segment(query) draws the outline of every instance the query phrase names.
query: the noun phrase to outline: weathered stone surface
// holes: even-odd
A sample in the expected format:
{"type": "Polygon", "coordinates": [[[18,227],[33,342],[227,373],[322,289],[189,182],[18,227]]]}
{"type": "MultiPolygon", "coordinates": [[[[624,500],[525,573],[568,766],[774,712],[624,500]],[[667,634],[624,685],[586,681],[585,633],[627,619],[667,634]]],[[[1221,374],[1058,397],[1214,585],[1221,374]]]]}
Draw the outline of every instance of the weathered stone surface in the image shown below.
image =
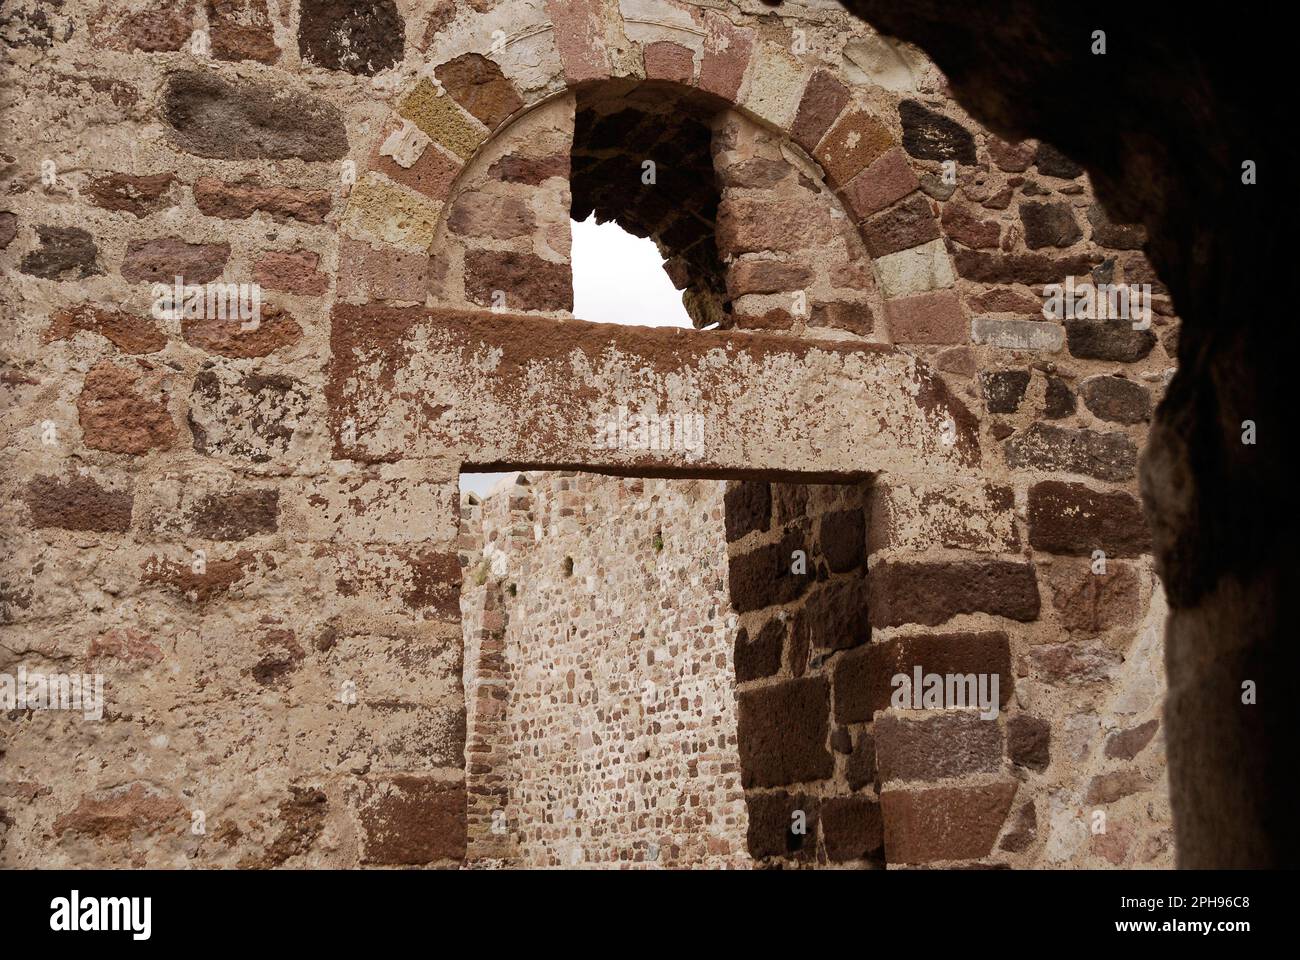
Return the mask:
{"type": "Polygon", "coordinates": [[[992,631],[983,633],[927,634],[899,637],[866,645],[843,655],[835,667],[833,679],[836,722],[841,724],[871,721],[875,712],[888,709],[895,689],[890,680],[899,673],[911,678],[915,668],[920,667],[923,673],[998,675],[999,707],[1005,707],[1014,691],[1014,676],[1012,672],[1008,636],[1002,632],[992,631]]]}
{"type": "Polygon", "coordinates": [[[1007,414],[1015,412],[1019,407],[1030,381],[1030,374],[1028,370],[987,371],[980,376],[986,410],[991,413],[1007,414]]]}
{"type": "Polygon", "coordinates": [[[1153,718],[1136,727],[1112,733],[1105,743],[1104,753],[1107,758],[1115,758],[1125,760],[1132,760],[1153,740],[1159,726],[1159,718],[1153,718]]]}
{"type": "Polygon", "coordinates": [[[823,136],[849,100],[849,90],[827,70],[816,70],[804,90],[791,131],[792,138],[809,152],[813,152],[823,136]]]}
{"type": "Polygon", "coordinates": [[[261,310],[261,317],[255,329],[245,329],[245,322],[238,317],[224,319],[212,318],[183,318],[181,324],[181,333],[186,342],[209,352],[232,358],[264,357],[281,348],[298,342],[302,335],[302,327],[284,309],[265,305],[261,310]]]}
{"type": "Polygon", "coordinates": [[[976,213],[966,206],[954,202],[945,205],[942,212],[941,221],[944,233],[949,237],[969,248],[996,248],[1000,242],[1001,229],[998,223],[992,220],[981,220],[976,213]]]}
{"type": "Polygon", "coordinates": [[[233,366],[221,364],[207,367],[196,375],[190,397],[189,424],[196,452],[205,454],[226,456],[258,463],[265,463],[288,452],[300,418],[308,406],[305,389],[290,377],[280,374],[239,373],[233,366]]]}
{"type": "Polygon", "coordinates": [[[273,26],[267,8],[267,0],[206,0],[207,13],[211,39],[211,52],[216,59],[233,61],[252,60],[266,64],[273,64],[279,59],[280,51],[275,43],[273,26]]]}
{"type": "Polygon", "coordinates": [[[864,796],[829,798],[820,805],[820,819],[827,855],[832,862],[854,861],[879,856],[884,844],[883,826],[879,802],[864,796]]]}
{"type": "Polygon", "coordinates": [[[752,531],[765,531],[770,526],[772,505],[770,484],[760,481],[739,481],[728,484],[724,501],[726,541],[732,542],[740,539],[752,531]]]}
{"type": "Polygon", "coordinates": [[[1151,538],[1140,505],[1134,497],[1121,491],[1105,493],[1094,491],[1084,485],[1053,480],[1034,484],[1028,494],[1028,520],[1030,544],[1036,549],[1072,555],[1089,555],[1099,548],[1111,557],[1132,557],[1151,551],[1151,538]]]}
{"type": "Polygon", "coordinates": [[[483,191],[465,190],[458,195],[447,216],[448,229],[457,234],[473,237],[506,240],[532,234],[537,228],[534,213],[523,198],[515,196],[498,196],[483,191]]]}
{"type": "Polygon", "coordinates": [[[86,331],[103,336],[124,352],[135,354],[145,354],[162,350],[168,339],[152,320],[119,309],[102,307],[87,302],[75,307],[64,308],[54,312],[45,336],[47,342],[71,339],[79,331],[86,331]]]}
{"type": "Polygon", "coordinates": [[[463,859],[466,844],[465,821],[465,791],[463,782],[439,780],[432,776],[412,775],[395,775],[389,778],[366,780],[354,802],[362,831],[362,861],[379,865],[418,865],[463,859]]]}
{"type": "Polygon", "coordinates": [[[1130,770],[1120,770],[1095,776],[1089,783],[1084,802],[1092,804],[1110,804],[1142,790],[1148,785],[1139,772],[1130,770]]]}
{"type": "Polygon", "coordinates": [[[185,522],[196,536],[215,541],[239,541],[255,535],[274,533],[278,529],[279,513],[279,491],[275,489],[253,489],[222,493],[210,494],[198,500],[189,512],[185,522]]]}
{"type": "Polygon", "coordinates": [[[867,111],[853,110],[843,115],[825,136],[814,154],[822,165],[832,186],[843,186],[895,144],[893,137],[879,121],[867,111]]]}
{"type": "Polygon", "coordinates": [[[442,145],[465,161],[472,157],[483,139],[484,134],[467,112],[462,111],[452,98],[445,96],[426,78],[421,78],[409,94],[403,99],[398,108],[400,115],[413,123],[435,142],[442,145]]]}
{"type": "Polygon", "coordinates": [[[1150,419],[1152,406],[1150,390],[1127,378],[1112,376],[1099,376],[1085,380],[1080,389],[1080,395],[1088,409],[1101,419],[1124,424],[1142,423],[1150,419]]]}
{"type": "Polygon", "coordinates": [[[998,168],[1005,172],[1018,173],[1027,170],[1034,157],[1034,148],[1029,144],[1022,143],[1010,144],[993,136],[987,136],[986,144],[990,157],[998,168]]]}
{"type": "Polygon", "coordinates": [[[297,249],[290,251],[268,251],[253,263],[253,278],[265,288],[306,296],[321,296],[328,288],[329,278],[319,270],[319,253],[304,249],[297,249]]]}
{"type": "Polygon", "coordinates": [[[1065,344],[1065,332],[1060,325],[1040,321],[999,319],[984,317],[977,317],[972,320],[971,338],[974,342],[1004,349],[1044,352],[1059,352],[1065,344]]]}
{"type": "Polygon", "coordinates": [[[254,181],[231,183],[212,177],[200,177],[194,184],[193,191],[196,205],[204,215],[228,219],[244,219],[261,210],[278,220],[293,219],[312,224],[322,223],[332,207],[332,196],[328,190],[303,190],[282,186],[265,186],[254,181]]]}
{"type": "Polygon", "coordinates": [[[1009,811],[1018,786],[1013,782],[1000,782],[976,787],[948,787],[917,790],[886,789],[881,795],[886,861],[893,863],[923,863],[941,860],[958,860],[984,857],[991,851],[1009,811]]]}
{"type": "Polygon", "coordinates": [[[1038,249],[1044,247],[1068,247],[1082,238],[1082,233],[1068,203],[1060,202],[1038,202],[1026,201],[1019,204],[1019,215],[1024,228],[1025,242],[1030,249],[1038,249]]]}
{"type": "Polygon", "coordinates": [[[1081,359],[1093,359],[1120,362],[1135,362],[1145,358],[1156,344],[1156,336],[1149,330],[1135,330],[1129,321],[1108,321],[1081,319],[1071,319],[1064,322],[1069,351],[1074,356],[1081,359]]]}
{"type": "Polygon", "coordinates": [[[497,127],[523,106],[523,100],[510,82],[506,79],[497,63],[477,53],[468,53],[440,65],[435,70],[435,75],[450,95],[466,110],[491,130],[497,127]]]}
{"type": "Polygon", "coordinates": [[[784,622],[777,617],[767,622],[755,637],[751,639],[743,628],[737,634],[733,654],[737,683],[772,676],[780,671],[786,630],[784,622]]]}
{"type": "Polygon", "coordinates": [[[1075,412],[1077,404],[1075,395],[1066,381],[1060,377],[1049,375],[1046,383],[1044,399],[1043,416],[1049,419],[1060,419],[1070,416],[1075,412]]]}
{"type": "Polygon", "coordinates": [[[751,856],[757,860],[773,857],[811,856],[814,851],[820,801],[815,797],[777,791],[748,794],[747,799],[748,812],[747,835],[747,847],[751,856]],[[793,832],[796,811],[803,811],[806,830],[802,833],[793,832]]]}
{"type": "Polygon", "coordinates": [[[859,221],[919,189],[919,182],[903,150],[897,147],[891,147],[844,186],[841,191],[845,203],[859,221]]]}
{"type": "Polygon", "coordinates": [[[511,309],[528,309],[552,311],[572,311],[573,303],[571,272],[565,264],[548,261],[534,255],[492,250],[472,250],[465,257],[465,293],[472,302],[485,306],[501,306],[511,309]]]}
{"type": "Polygon", "coordinates": [[[867,303],[833,301],[814,305],[807,322],[809,327],[829,327],[850,332],[863,337],[868,336],[874,329],[874,317],[867,303]]]}
{"type": "Polygon", "coordinates": [[[926,108],[914,100],[903,100],[899,105],[899,114],[903,129],[903,147],[913,156],[922,159],[943,161],[952,160],[962,164],[975,164],[976,158],[974,138],[967,129],[955,121],[941,114],[926,108]]]}
{"type": "Polygon", "coordinates": [[[145,217],[167,205],[169,190],[175,179],[175,174],[165,172],[151,175],[137,176],[121,173],[111,173],[89,177],[85,190],[92,202],[104,209],[129,213],[137,217],[145,217]]]}
{"type": "Polygon", "coordinates": [[[1006,462],[1013,469],[1039,469],[1083,474],[1111,482],[1122,482],[1134,478],[1138,453],[1133,442],[1127,435],[1119,433],[1099,433],[1088,429],[1073,430],[1039,422],[1031,425],[1026,431],[1010,440],[1004,446],[1006,462]]]}
{"type": "Polygon", "coordinates": [[[865,519],[862,511],[857,509],[828,512],[820,520],[818,537],[822,555],[833,573],[845,572],[859,567],[865,559],[865,519]]]}
{"type": "Polygon", "coordinates": [[[798,574],[792,572],[793,551],[809,549],[806,540],[795,531],[788,531],[782,540],[730,558],[729,565],[729,581],[733,605],[739,613],[759,609],[770,605],[788,602],[802,594],[809,583],[810,573],[798,574]]]}
{"type": "Polygon", "coordinates": [[[140,780],[84,794],[74,809],[58,817],[53,824],[56,835],[79,834],[103,841],[125,843],[136,837],[163,834],[180,835],[188,829],[190,818],[189,812],[176,797],[152,784],[140,780]]]}
{"type": "Polygon", "coordinates": [[[813,645],[820,650],[842,650],[868,643],[871,636],[871,622],[869,616],[869,593],[865,582],[857,578],[849,578],[820,584],[807,599],[803,612],[804,622],[810,633],[813,645]]]}
{"type": "Polygon", "coordinates": [[[139,455],[155,448],[165,449],[172,445],[176,431],[168,409],[168,395],[156,377],[104,360],[97,364],[88,372],[77,405],[83,441],[87,447],[117,453],[139,455]]]}
{"type": "Polygon", "coordinates": [[[130,527],[134,499],[130,490],[116,490],[105,488],[90,476],[73,476],[63,480],[50,476],[38,475],[28,482],[21,495],[29,510],[32,526],[38,528],[57,528],[80,531],[125,533],[130,527]]]}
{"type": "Polygon", "coordinates": [[[5,211],[0,213],[0,250],[7,248],[17,234],[17,216],[13,212],[5,211]]]}
{"type": "Polygon", "coordinates": [[[173,139],[182,150],[202,157],[231,160],[296,158],[308,161],[337,160],[346,156],[348,144],[341,113],[334,105],[304,93],[250,82],[231,83],[214,75],[180,71],[170,76],[163,92],[161,116],[173,129],[173,139]]]}
{"type": "Polygon", "coordinates": [[[884,627],[913,623],[934,627],[959,614],[983,612],[1023,622],[1035,621],[1039,612],[1040,600],[1033,565],[997,560],[977,562],[886,562],[873,565],[868,579],[871,589],[871,618],[874,626],[884,627]]]}
{"type": "Polygon", "coordinates": [[[718,245],[736,255],[753,252],[792,251],[817,247],[831,240],[830,225],[824,219],[809,216],[802,203],[790,200],[766,201],[729,197],[725,197],[719,207],[716,227],[718,245]]]}
{"type": "Polygon", "coordinates": [[[63,280],[84,279],[104,272],[99,262],[99,253],[97,245],[89,232],[78,227],[59,227],[38,225],[36,229],[39,247],[23,256],[19,269],[24,273],[48,280],[63,280]]]}
{"type": "Polygon", "coordinates": [[[363,76],[371,76],[400,62],[404,54],[405,22],[394,0],[302,0],[299,13],[298,46],[300,56],[308,63],[331,70],[337,70],[363,76]]]}
{"type": "Polygon", "coordinates": [[[1067,276],[1083,276],[1100,262],[1100,257],[1088,254],[1078,254],[1056,258],[1037,253],[1003,254],[957,248],[952,255],[958,275],[964,278],[983,283],[1019,283],[1037,285],[1063,282],[1067,276]]]}
{"type": "Polygon", "coordinates": [[[1074,564],[1053,564],[1048,575],[1053,605],[1064,628],[1072,633],[1099,634],[1113,627],[1130,624],[1138,620],[1141,591],[1137,574],[1130,565],[1116,562],[1108,557],[1104,572],[1094,568],[1094,561],[1089,560],[1074,564]]]}
{"type": "Polygon", "coordinates": [[[918,295],[889,300],[886,304],[886,319],[894,343],[965,343],[969,338],[966,316],[957,295],[949,291],[936,291],[918,295]]]}
{"type": "Polygon", "coordinates": [[[727,274],[727,289],[729,296],[735,298],[747,294],[764,294],[802,290],[813,279],[813,272],[802,264],[784,262],[776,260],[753,260],[747,259],[734,264],[727,274]]]}
{"type": "Polygon", "coordinates": [[[1012,762],[1020,766],[1039,771],[1046,769],[1050,761],[1051,724],[1042,718],[1018,713],[1007,722],[1007,753],[1012,762]]]}
{"type": "Polygon", "coordinates": [[[694,75],[694,55],[690,49],[679,44],[666,41],[657,41],[645,45],[643,52],[647,79],[656,80],[666,80],[686,84],[690,83],[694,75]]]}
{"type": "Polygon", "coordinates": [[[737,733],[743,784],[746,788],[785,785],[817,780],[830,776],[835,765],[832,756],[826,745],[829,732],[830,685],[824,677],[794,679],[738,693],[737,733]]]}
{"type": "Polygon", "coordinates": [[[178,237],[166,237],[157,239],[133,241],[128,244],[121,270],[124,279],[134,282],[149,282],[174,283],[176,277],[182,277],[182,284],[199,284],[211,282],[221,276],[230,255],[230,243],[190,243],[178,237]]]}
{"type": "Polygon", "coordinates": [[[974,711],[961,711],[928,716],[914,712],[908,716],[887,713],[875,722],[874,733],[881,781],[914,780],[933,780],[979,773],[992,773],[1000,770],[1003,748],[1002,735],[996,720],[985,720],[974,711]]]}
{"type": "Polygon", "coordinates": [[[932,211],[928,198],[918,192],[905,200],[868,218],[860,225],[868,250],[873,257],[880,257],[917,246],[939,237],[939,224],[932,211]]]}

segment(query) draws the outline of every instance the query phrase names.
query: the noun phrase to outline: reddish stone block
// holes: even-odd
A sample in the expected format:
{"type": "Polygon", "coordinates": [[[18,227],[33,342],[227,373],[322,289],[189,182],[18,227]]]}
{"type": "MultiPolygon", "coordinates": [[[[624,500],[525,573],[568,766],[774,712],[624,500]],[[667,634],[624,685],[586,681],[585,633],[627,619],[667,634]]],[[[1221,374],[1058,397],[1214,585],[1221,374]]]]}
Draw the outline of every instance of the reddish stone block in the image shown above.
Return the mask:
{"type": "Polygon", "coordinates": [[[283,347],[291,345],[301,339],[302,330],[299,324],[283,310],[277,307],[263,306],[260,321],[256,329],[245,330],[239,317],[225,318],[187,317],[182,320],[182,335],[186,342],[198,348],[232,358],[264,357],[283,347]]]}
{"type": "Polygon", "coordinates": [[[403,125],[394,122],[380,137],[370,159],[371,168],[392,180],[438,202],[443,202],[450,194],[453,186],[463,167],[463,163],[460,158],[442,149],[435,143],[427,144],[417,160],[409,167],[405,167],[395,161],[393,157],[379,153],[388,137],[403,125]]]}
{"type": "Polygon", "coordinates": [[[523,99],[495,62],[477,53],[467,53],[436,67],[435,75],[452,98],[490,130],[495,129],[523,106],[523,99]]]}
{"type": "Polygon", "coordinates": [[[859,336],[868,336],[874,329],[874,316],[867,303],[833,301],[825,303],[818,303],[813,306],[807,322],[809,327],[830,327],[851,332],[859,336]]]}
{"type": "Polygon", "coordinates": [[[1132,760],[1153,740],[1160,722],[1156,717],[1136,727],[1112,733],[1106,741],[1104,752],[1105,757],[1126,760],[1132,760]]]}
{"type": "Polygon", "coordinates": [[[87,302],[78,306],[61,309],[52,314],[50,325],[45,334],[45,342],[52,342],[73,338],[78,331],[87,331],[101,335],[125,352],[133,354],[145,354],[159,351],[166,345],[167,337],[150,319],[113,308],[103,308],[87,302]]]}
{"type": "Polygon", "coordinates": [[[1031,486],[1028,497],[1028,521],[1030,545],[1035,549],[1055,553],[1090,556],[1094,550],[1103,549],[1109,557],[1131,557],[1151,552],[1151,537],[1141,507],[1134,497],[1121,491],[1106,493],[1094,491],[1082,484],[1057,481],[1045,481],[1031,486]]]}
{"type": "Polygon", "coordinates": [[[815,155],[826,171],[828,181],[832,187],[839,187],[849,183],[858,173],[896,144],[892,135],[874,116],[863,110],[853,110],[840,118],[822,140],[815,155]]]}
{"type": "Polygon", "coordinates": [[[1046,769],[1050,762],[1051,723],[1043,719],[1024,714],[1018,714],[1007,723],[1007,753],[1012,762],[1020,766],[1039,771],[1046,769]]]}
{"type": "Polygon", "coordinates": [[[760,260],[743,260],[732,264],[726,278],[728,295],[734,299],[747,294],[768,294],[801,290],[813,281],[813,271],[803,264],[764,259],[760,260]]]}
{"type": "Polygon", "coordinates": [[[766,545],[729,559],[729,583],[733,606],[740,613],[788,602],[801,595],[811,580],[811,573],[797,574],[792,572],[792,555],[795,550],[807,551],[808,545],[797,531],[788,531],[780,542],[766,545]]]}
{"type": "Polygon", "coordinates": [[[844,202],[859,221],[886,207],[919,188],[920,184],[903,149],[893,146],[847,183],[840,192],[844,202]]]}
{"type": "Polygon", "coordinates": [[[944,205],[941,220],[944,232],[947,236],[969,248],[997,248],[1000,240],[1000,225],[995,221],[983,221],[969,208],[959,203],[949,203],[944,205]]]}
{"type": "Polygon", "coordinates": [[[912,677],[917,666],[924,673],[998,675],[999,705],[1004,706],[1009,702],[1014,686],[1008,637],[1002,631],[981,633],[930,634],[899,637],[867,645],[843,655],[836,665],[833,679],[836,722],[841,724],[870,721],[876,712],[888,709],[895,689],[890,680],[899,673],[912,677]]]}
{"type": "Polygon", "coordinates": [[[274,31],[268,12],[266,0],[206,0],[211,43],[211,51],[214,58],[227,61],[252,60],[266,64],[273,64],[279,59],[280,51],[274,40],[274,31]]]}
{"type": "Polygon", "coordinates": [[[886,861],[892,863],[923,863],[941,860],[961,860],[982,858],[990,853],[1010,809],[1017,787],[1016,782],[1003,782],[975,787],[948,787],[917,790],[884,790],[881,796],[886,861]]]}
{"type": "Polygon", "coordinates": [[[90,177],[84,190],[92,202],[104,209],[129,213],[137,217],[143,217],[160,209],[167,202],[167,194],[176,177],[171,173],[162,173],[144,176],[136,176],[120,173],[112,173],[104,175],[90,177]]]}
{"type": "Polygon", "coordinates": [[[912,719],[887,712],[874,725],[877,763],[881,780],[935,780],[972,774],[997,772],[1001,766],[1003,748],[1002,735],[996,720],[984,720],[974,711],[945,713],[912,719]]]}
{"type": "Polygon", "coordinates": [[[332,196],[328,190],[302,190],[278,185],[264,186],[255,182],[228,183],[212,177],[201,177],[194,183],[193,192],[196,205],[203,215],[228,219],[244,219],[259,211],[265,212],[277,219],[293,219],[312,224],[323,223],[332,206],[332,196]]]}
{"type": "Polygon", "coordinates": [[[1108,560],[1105,573],[1094,573],[1091,561],[1087,559],[1072,564],[1068,562],[1052,564],[1048,575],[1052,593],[1053,604],[1064,627],[1071,632],[1081,632],[1095,635],[1116,626],[1132,623],[1138,617],[1141,591],[1137,574],[1130,565],[1108,560]]]}
{"type": "Polygon", "coordinates": [[[120,272],[124,279],[134,282],[155,282],[172,283],[178,275],[185,284],[198,284],[210,282],[221,276],[230,254],[230,243],[190,243],[178,237],[166,237],[150,240],[131,241],[128,246],[120,272]]]}
{"type": "Polygon", "coordinates": [[[355,803],[362,834],[361,860],[366,863],[385,865],[420,865],[443,861],[458,861],[464,858],[466,847],[466,797],[464,783],[457,781],[445,781],[419,775],[397,775],[387,779],[367,781],[361,789],[355,803]]]}
{"type": "Polygon", "coordinates": [[[734,645],[733,658],[737,683],[772,676],[780,671],[786,629],[783,621],[774,617],[767,622],[752,640],[744,628],[739,629],[734,645]]]}
{"type": "Polygon", "coordinates": [[[834,770],[834,760],[826,745],[829,732],[830,685],[823,676],[788,680],[737,694],[737,740],[743,783],[746,788],[783,785],[820,780],[831,776],[834,770]]]}
{"type": "Polygon", "coordinates": [[[735,27],[724,15],[711,11],[704,11],[706,35],[703,55],[697,84],[699,88],[735,104],[753,48],[753,31],[735,27]]]}
{"type": "Polygon", "coordinates": [[[831,861],[841,862],[880,857],[884,845],[883,822],[879,802],[863,796],[829,798],[821,803],[820,820],[827,855],[831,861]]]}
{"type": "Polygon", "coordinates": [[[910,197],[881,212],[867,218],[861,225],[863,238],[872,257],[879,257],[918,246],[938,238],[940,234],[939,224],[932,211],[929,198],[920,193],[915,193],[910,197]]]}
{"type": "Polygon", "coordinates": [[[914,296],[887,301],[885,306],[886,318],[892,341],[899,344],[907,343],[958,344],[970,342],[970,327],[957,295],[951,291],[933,291],[914,296]]]}
{"type": "Polygon", "coordinates": [[[849,101],[849,90],[827,70],[816,70],[804,90],[790,134],[792,139],[811,154],[827,131],[849,101]]]}
{"type": "Polygon", "coordinates": [[[31,525],[35,528],[55,528],[78,531],[125,533],[130,528],[134,497],[129,490],[109,490],[88,476],[74,476],[62,481],[52,476],[37,476],[30,480],[19,496],[28,506],[31,525]]]}
{"type": "Polygon", "coordinates": [[[139,455],[155,448],[166,449],[175,441],[176,430],[168,409],[168,396],[158,377],[144,375],[139,371],[104,360],[95,365],[87,374],[77,405],[83,441],[87,447],[117,453],[139,455]]]}
{"type": "Polygon", "coordinates": [[[647,80],[664,80],[690,84],[694,77],[694,55],[690,49],[681,45],[667,41],[660,41],[646,44],[644,50],[644,61],[647,80]]]}
{"type": "Polygon", "coordinates": [[[465,257],[465,289],[467,298],[474,303],[489,307],[502,305],[514,310],[571,311],[573,307],[572,277],[568,265],[545,260],[536,255],[492,250],[470,250],[465,257]],[[500,303],[494,294],[504,293],[504,304],[500,303]]]}
{"type": "Polygon", "coordinates": [[[611,73],[608,53],[604,44],[605,10],[601,0],[546,0],[546,11],[554,29],[555,41],[563,66],[566,83],[571,86],[588,81],[608,78],[611,73]]]}
{"type": "Polygon", "coordinates": [[[374,247],[364,241],[343,237],[340,241],[338,283],[338,295],[345,299],[407,301],[423,304],[428,293],[430,260],[426,253],[385,246],[374,247]]]}
{"type": "MultiPolygon", "coordinates": [[[[329,278],[318,270],[319,253],[299,248],[292,251],[268,251],[253,263],[253,275],[255,280],[265,288],[306,296],[321,296],[328,290],[329,278]]],[[[357,243],[344,238],[343,244],[357,243]]]]}
{"type": "Polygon", "coordinates": [[[982,612],[1023,622],[1034,621],[1039,615],[1040,599],[1032,564],[997,560],[967,562],[883,562],[872,567],[869,576],[873,625],[883,627],[912,623],[935,626],[959,614],[982,612]]]}
{"type": "Polygon", "coordinates": [[[815,797],[777,791],[763,793],[753,792],[746,795],[748,817],[747,830],[747,847],[751,857],[757,860],[774,857],[809,858],[815,853],[815,841],[819,812],[819,800],[815,797]],[[794,832],[797,812],[802,812],[804,831],[799,833],[794,832]]]}
{"type": "Polygon", "coordinates": [[[724,497],[725,534],[728,543],[738,540],[750,532],[767,530],[771,519],[771,489],[769,483],[762,481],[737,481],[728,484],[724,497]]]}

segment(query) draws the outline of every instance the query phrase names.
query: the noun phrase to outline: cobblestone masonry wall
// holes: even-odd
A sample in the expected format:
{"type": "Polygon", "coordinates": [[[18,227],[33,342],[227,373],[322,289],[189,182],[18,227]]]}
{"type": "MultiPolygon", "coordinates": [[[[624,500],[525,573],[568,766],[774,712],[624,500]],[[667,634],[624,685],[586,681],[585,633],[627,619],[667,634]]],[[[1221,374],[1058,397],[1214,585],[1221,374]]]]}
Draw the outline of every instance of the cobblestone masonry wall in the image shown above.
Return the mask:
{"type": "Polygon", "coordinates": [[[493,833],[491,815],[470,820],[471,861],[480,846],[490,856],[508,844],[507,863],[530,866],[747,866],[745,799],[740,783],[732,655],[737,619],[727,599],[722,487],[719,482],[622,479],[589,474],[549,473],[506,486],[482,506],[483,548],[470,558],[464,603],[476,606],[495,589],[504,597],[503,656],[508,694],[498,699],[496,677],[467,677],[466,688],[471,704],[471,765],[488,755],[492,760],[467,775],[471,798],[483,787],[509,784],[504,802],[493,796],[507,836],[493,833]],[[479,721],[489,700],[495,728],[479,721]],[[481,732],[486,750],[473,752],[481,732]]]}
{"type": "MultiPolygon", "coordinates": [[[[0,23],[5,56],[0,255],[3,272],[3,564],[0,672],[100,672],[107,683],[103,720],[39,709],[9,710],[0,729],[0,863],[16,865],[457,865],[467,855],[457,474],[464,467],[579,469],[773,483],[871,480],[866,591],[871,632],[838,639],[799,677],[795,613],[831,587],[856,604],[850,568],[819,585],[769,584],[786,549],[823,550],[818,513],[742,522],[729,564],[759,554],[742,622],[749,644],[763,636],[765,611],[787,613],[780,668],[741,683],[740,731],[750,702],[807,718],[763,736],[745,768],[749,813],[784,790],[845,802],[820,808],[816,859],[908,864],[978,859],[1127,865],[1170,862],[1159,711],[1162,602],[1136,492],[1136,457],[1171,368],[1178,323],[1142,252],[1142,231],[1109,221],[1082,172],[1046,143],[1007,144],[984,132],[948,98],[943,76],[915,50],[886,41],[833,5],[510,0],[476,2],[301,0],[182,3],[7,0],[0,23]],[[701,331],[643,330],[572,322],[566,217],[590,207],[657,241],[701,331]],[[1015,677],[994,745],[955,719],[877,717],[879,667],[915,660],[992,665],[1015,677]],[[703,453],[602,446],[593,425],[617,407],[699,414],[708,428],[703,453]],[[1153,324],[1043,312],[1047,285],[1150,282],[1153,324]],[[261,285],[261,321],[153,312],[159,290],[181,278],[261,285]],[[971,743],[964,762],[878,764],[879,788],[847,784],[847,766],[868,735],[881,756],[927,757],[927,743],[971,743]],[[643,161],[656,160],[661,177],[642,182],[643,161]],[[878,814],[884,855],[868,844],[878,814]]],[[[487,600],[477,642],[502,630],[487,600]]],[[[809,509],[847,511],[843,491],[809,509]]]]}

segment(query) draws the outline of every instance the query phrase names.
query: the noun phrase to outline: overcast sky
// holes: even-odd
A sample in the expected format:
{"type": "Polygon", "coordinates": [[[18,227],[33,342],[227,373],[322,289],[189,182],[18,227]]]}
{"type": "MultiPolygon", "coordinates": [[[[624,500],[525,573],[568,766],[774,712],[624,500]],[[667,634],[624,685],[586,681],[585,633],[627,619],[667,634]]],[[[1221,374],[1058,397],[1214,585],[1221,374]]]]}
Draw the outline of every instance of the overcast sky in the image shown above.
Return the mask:
{"type": "MultiPolygon", "coordinates": [[[[681,292],[674,288],[662,266],[662,259],[652,239],[633,237],[613,222],[597,225],[593,214],[586,222],[572,222],[572,259],[574,294],[574,316],[580,320],[650,326],[693,326],[681,302],[681,292]]],[[[467,474],[461,476],[461,490],[484,496],[504,473],[467,474]]]]}

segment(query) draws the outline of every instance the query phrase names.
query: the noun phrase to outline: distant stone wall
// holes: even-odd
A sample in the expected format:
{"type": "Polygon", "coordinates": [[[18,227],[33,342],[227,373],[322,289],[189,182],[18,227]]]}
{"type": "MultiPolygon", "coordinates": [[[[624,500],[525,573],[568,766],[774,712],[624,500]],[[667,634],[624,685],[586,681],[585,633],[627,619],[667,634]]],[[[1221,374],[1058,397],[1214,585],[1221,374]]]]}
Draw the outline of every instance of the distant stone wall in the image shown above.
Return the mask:
{"type": "Polygon", "coordinates": [[[467,670],[466,697],[471,706],[467,780],[471,801],[469,859],[528,866],[684,867],[748,865],[746,808],[740,782],[732,655],[737,623],[727,598],[722,485],[715,481],[633,480],[586,474],[548,473],[506,486],[481,505],[483,549],[469,560],[464,601],[467,612],[494,594],[504,599],[491,627],[477,630],[486,644],[501,637],[506,696],[497,678],[467,670]],[[501,811],[496,834],[489,802],[501,811]],[[474,797],[486,799],[480,816],[474,797]]]}

